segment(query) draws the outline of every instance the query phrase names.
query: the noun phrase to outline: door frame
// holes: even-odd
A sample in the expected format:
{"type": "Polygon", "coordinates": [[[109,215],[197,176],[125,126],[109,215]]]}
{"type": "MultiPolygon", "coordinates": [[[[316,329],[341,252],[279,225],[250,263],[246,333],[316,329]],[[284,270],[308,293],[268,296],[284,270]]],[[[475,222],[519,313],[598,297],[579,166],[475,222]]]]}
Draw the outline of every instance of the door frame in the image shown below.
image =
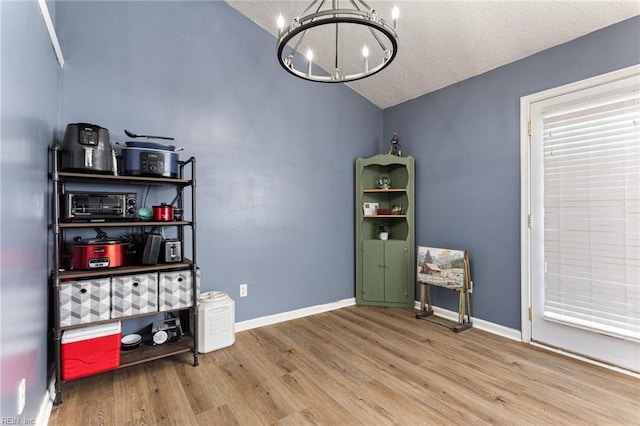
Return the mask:
{"type": "Polygon", "coordinates": [[[532,303],[531,296],[532,287],[531,276],[531,236],[530,229],[537,225],[535,217],[530,219],[531,209],[531,170],[530,161],[531,157],[530,122],[531,104],[551,98],[586,89],[633,76],[640,73],[640,64],[638,64],[583,80],[525,96],[520,98],[520,154],[521,188],[520,230],[521,242],[521,338],[523,342],[531,343],[531,324],[530,315],[532,303]]]}

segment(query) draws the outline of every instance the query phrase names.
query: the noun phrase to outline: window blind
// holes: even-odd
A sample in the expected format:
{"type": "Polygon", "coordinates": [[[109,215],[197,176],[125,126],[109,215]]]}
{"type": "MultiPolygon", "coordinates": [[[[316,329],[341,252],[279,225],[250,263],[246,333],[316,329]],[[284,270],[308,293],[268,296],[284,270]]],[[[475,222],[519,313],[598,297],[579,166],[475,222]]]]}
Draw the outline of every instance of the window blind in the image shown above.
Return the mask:
{"type": "Polygon", "coordinates": [[[637,81],[634,85],[613,89],[607,93],[575,100],[543,113],[545,297],[544,319],[640,342],[640,98],[637,81]]]}

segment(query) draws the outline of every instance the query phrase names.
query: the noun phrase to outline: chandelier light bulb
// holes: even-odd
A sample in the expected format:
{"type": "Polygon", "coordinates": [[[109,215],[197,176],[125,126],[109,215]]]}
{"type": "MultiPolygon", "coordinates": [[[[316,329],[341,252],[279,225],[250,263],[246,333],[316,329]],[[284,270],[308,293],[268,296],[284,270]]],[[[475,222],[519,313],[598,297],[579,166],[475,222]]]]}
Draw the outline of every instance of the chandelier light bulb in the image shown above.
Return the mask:
{"type": "Polygon", "coordinates": [[[369,54],[369,50],[367,46],[365,45],[362,50],[362,54],[364,58],[364,71],[365,73],[369,72],[369,62],[368,58],[369,54]]]}
{"type": "Polygon", "coordinates": [[[280,14],[277,19],[277,26],[280,31],[284,28],[285,22],[284,18],[282,14],[280,14]]]}
{"type": "Polygon", "coordinates": [[[392,14],[393,26],[395,30],[397,30],[398,24],[398,20],[400,12],[398,7],[397,6],[395,4],[392,10],[392,14]]]}
{"type": "Polygon", "coordinates": [[[312,74],[312,67],[313,53],[311,49],[309,48],[306,53],[306,57],[308,61],[307,70],[307,76],[309,76],[309,78],[312,74]]]}

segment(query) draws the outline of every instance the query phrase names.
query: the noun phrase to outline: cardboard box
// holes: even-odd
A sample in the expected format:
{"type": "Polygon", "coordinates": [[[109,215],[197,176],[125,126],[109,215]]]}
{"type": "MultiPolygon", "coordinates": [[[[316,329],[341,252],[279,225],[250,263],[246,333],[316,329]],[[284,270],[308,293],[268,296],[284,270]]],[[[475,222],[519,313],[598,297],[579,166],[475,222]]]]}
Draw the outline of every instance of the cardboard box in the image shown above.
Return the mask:
{"type": "Polygon", "coordinates": [[[119,321],[110,323],[63,331],[61,343],[62,379],[69,380],[114,369],[120,365],[121,323],[119,321]]]}

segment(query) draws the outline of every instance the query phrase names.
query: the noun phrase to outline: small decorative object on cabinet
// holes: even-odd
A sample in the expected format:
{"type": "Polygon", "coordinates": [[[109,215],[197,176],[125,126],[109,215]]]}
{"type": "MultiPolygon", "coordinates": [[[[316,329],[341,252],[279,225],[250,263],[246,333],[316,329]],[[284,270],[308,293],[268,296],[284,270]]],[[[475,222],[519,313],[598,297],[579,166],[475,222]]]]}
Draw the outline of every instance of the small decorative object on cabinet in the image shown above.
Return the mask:
{"type": "Polygon", "coordinates": [[[419,319],[433,315],[431,300],[431,286],[446,287],[459,293],[459,308],[457,324],[451,328],[456,332],[460,332],[472,327],[470,299],[471,286],[469,260],[467,251],[442,248],[418,246],[418,282],[420,286],[420,310],[415,317],[419,319]]]}
{"type": "Polygon", "coordinates": [[[403,157],[387,154],[364,159],[360,158],[356,160],[356,298],[357,304],[397,307],[414,307],[415,270],[414,219],[414,159],[410,157],[403,157]],[[379,206],[374,214],[366,214],[363,208],[366,204],[379,206]],[[387,176],[389,184],[386,188],[380,186],[380,176],[387,176]],[[388,228],[387,240],[383,240],[380,229],[384,226],[388,228]],[[402,212],[398,210],[397,206],[402,206],[402,212]]]}
{"type": "Polygon", "coordinates": [[[390,228],[385,224],[378,224],[376,228],[379,236],[380,241],[381,240],[388,240],[390,228]]]}
{"type": "Polygon", "coordinates": [[[376,215],[379,207],[378,203],[364,203],[363,206],[364,215],[367,216],[376,215]]]}
{"type": "MultiPolygon", "coordinates": [[[[194,157],[177,163],[177,177],[155,176],[122,176],[94,173],[90,171],[61,171],[61,147],[56,144],[50,151],[50,179],[52,183],[52,205],[53,263],[50,276],[51,285],[52,339],[55,373],[55,404],[62,403],[62,382],[101,372],[185,353],[192,353],[194,366],[198,365],[197,336],[197,312],[199,273],[196,263],[196,161],[194,157]],[[165,315],[165,320],[154,324],[167,334],[167,339],[153,345],[122,339],[121,320],[148,317],[151,324],[157,315],[165,315]],[[176,189],[175,201],[178,218],[169,207],[161,205],[162,217],[141,213],[137,201],[142,193],[148,193],[151,188],[167,187],[176,189]],[[74,239],[76,232],[91,232],[93,227],[99,234],[92,240],[74,239]],[[69,186],[81,186],[86,190],[67,197],[69,186]],[[111,188],[127,186],[126,193],[104,192],[105,188],[111,188]],[[190,206],[185,208],[185,188],[190,189],[190,206]],[[126,234],[115,238],[108,238],[104,229],[109,229],[109,234],[126,234]],[[186,252],[192,259],[184,258],[186,241],[191,243],[186,252]],[[164,238],[165,231],[175,234],[175,238],[164,238]],[[185,239],[185,230],[191,229],[190,241],[185,239]],[[180,327],[180,314],[187,318],[180,327]],[[101,191],[86,191],[87,186],[101,191]]],[[[161,197],[167,191],[158,191],[161,197]]]]}
{"type": "Polygon", "coordinates": [[[386,175],[382,175],[377,178],[376,183],[377,188],[382,189],[386,189],[384,190],[390,189],[391,185],[391,179],[386,175]]]}
{"type": "Polygon", "coordinates": [[[398,135],[397,133],[393,133],[393,136],[390,142],[391,145],[388,154],[399,156],[402,156],[402,152],[400,148],[399,140],[398,135]]]}
{"type": "Polygon", "coordinates": [[[403,214],[404,206],[400,204],[401,205],[394,205],[391,209],[390,214],[395,215],[399,215],[403,214]]]}

